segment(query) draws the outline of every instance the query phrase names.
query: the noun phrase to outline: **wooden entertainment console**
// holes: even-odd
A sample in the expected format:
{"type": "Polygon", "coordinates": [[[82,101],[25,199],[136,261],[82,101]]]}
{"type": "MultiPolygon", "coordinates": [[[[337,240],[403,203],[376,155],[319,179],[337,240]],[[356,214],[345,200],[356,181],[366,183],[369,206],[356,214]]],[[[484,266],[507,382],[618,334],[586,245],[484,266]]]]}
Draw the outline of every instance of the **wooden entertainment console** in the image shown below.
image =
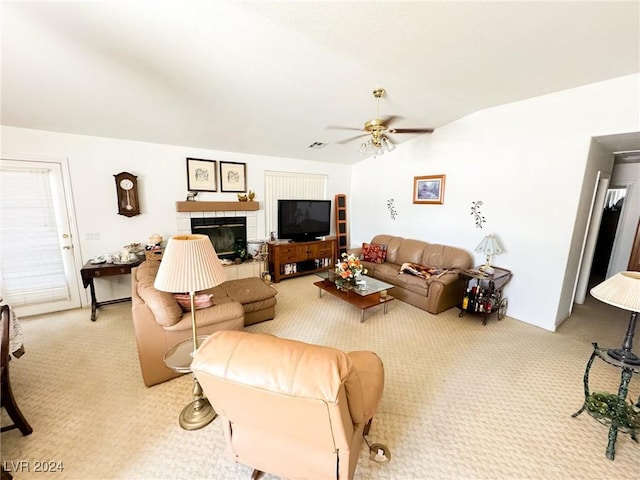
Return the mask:
{"type": "Polygon", "coordinates": [[[302,242],[276,241],[268,242],[268,248],[269,270],[273,280],[276,284],[282,279],[305,275],[316,272],[333,268],[336,262],[336,239],[332,237],[321,240],[302,242]]]}

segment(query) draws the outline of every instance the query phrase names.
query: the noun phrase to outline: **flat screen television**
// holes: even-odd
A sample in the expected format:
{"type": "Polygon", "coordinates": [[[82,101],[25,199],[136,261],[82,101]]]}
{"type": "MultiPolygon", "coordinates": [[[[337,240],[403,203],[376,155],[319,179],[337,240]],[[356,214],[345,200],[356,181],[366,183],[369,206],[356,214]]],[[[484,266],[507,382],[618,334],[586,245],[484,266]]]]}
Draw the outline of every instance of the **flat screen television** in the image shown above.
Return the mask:
{"type": "Polygon", "coordinates": [[[289,199],[285,200],[278,200],[278,239],[289,239],[293,241],[310,241],[320,237],[329,235],[330,231],[331,209],[331,200],[310,200],[289,199]]]}

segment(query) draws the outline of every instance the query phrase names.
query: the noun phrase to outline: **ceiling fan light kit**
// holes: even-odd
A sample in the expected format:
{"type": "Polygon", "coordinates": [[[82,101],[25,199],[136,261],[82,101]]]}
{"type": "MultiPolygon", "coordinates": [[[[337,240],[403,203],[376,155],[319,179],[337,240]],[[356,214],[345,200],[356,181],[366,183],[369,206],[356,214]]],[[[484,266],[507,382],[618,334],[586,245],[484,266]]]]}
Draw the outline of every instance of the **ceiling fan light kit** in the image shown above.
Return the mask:
{"type": "Polygon", "coordinates": [[[380,98],[385,94],[384,88],[377,88],[373,91],[373,95],[377,102],[376,118],[365,122],[363,129],[359,129],[344,127],[328,127],[351,130],[360,130],[366,132],[365,134],[339,142],[338,144],[347,143],[363,135],[368,135],[371,137],[361,144],[359,151],[364,156],[376,156],[393,151],[396,147],[387,134],[403,134],[408,133],[412,134],[433,133],[433,128],[389,128],[388,124],[395,119],[400,117],[394,115],[381,119],[379,113],[380,98]]]}
{"type": "Polygon", "coordinates": [[[376,136],[372,134],[372,138],[363,143],[360,148],[360,153],[364,156],[368,156],[372,155],[375,156],[384,154],[384,153],[393,151],[396,147],[386,136],[382,135],[376,136]]]}

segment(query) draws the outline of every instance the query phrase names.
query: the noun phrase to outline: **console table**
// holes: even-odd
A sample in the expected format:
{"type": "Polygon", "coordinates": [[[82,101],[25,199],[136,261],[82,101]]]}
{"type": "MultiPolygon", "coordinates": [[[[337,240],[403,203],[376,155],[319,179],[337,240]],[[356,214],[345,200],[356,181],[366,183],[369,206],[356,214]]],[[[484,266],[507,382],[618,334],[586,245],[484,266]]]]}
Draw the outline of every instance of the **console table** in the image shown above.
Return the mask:
{"type": "Polygon", "coordinates": [[[615,446],[618,433],[628,433],[637,443],[640,432],[640,397],[635,405],[627,402],[628,390],[633,374],[640,375],[640,365],[633,365],[612,358],[607,354],[608,349],[599,347],[597,343],[593,343],[593,352],[587,364],[584,376],[584,393],[585,399],[582,407],[571,417],[576,417],[586,410],[588,414],[602,424],[609,426],[608,440],[606,455],[610,460],[614,460],[615,454],[615,446]],[[604,392],[590,393],[589,384],[589,376],[592,365],[596,357],[608,364],[621,370],[621,380],[616,395],[604,392]]]}
{"type": "Polygon", "coordinates": [[[106,305],[130,301],[131,297],[98,302],[96,298],[94,282],[94,278],[99,278],[117,276],[131,273],[132,269],[142,263],[142,260],[138,260],[131,263],[125,264],[115,264],[111,263],[95,264],[88,262],[81,268],[81,275],[84,288],[90,287],[91,301],[91,321],[95,321],[97,308],[101,306],[106,305]]]}

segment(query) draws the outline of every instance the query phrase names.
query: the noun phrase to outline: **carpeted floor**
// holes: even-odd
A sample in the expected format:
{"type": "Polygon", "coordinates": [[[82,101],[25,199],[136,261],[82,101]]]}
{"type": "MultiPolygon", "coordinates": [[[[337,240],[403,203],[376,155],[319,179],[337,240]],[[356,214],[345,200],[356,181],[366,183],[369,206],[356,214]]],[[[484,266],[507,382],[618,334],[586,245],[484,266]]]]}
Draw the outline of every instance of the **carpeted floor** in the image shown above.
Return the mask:
{"type": "MultiPolygon", "coordinates": [[[[547,479],[640,478],[640,446],[627,435],[618,435],[615,462],[606,458],[607,429],[586,414],[570,417],[583,403],[583,371],[595,341],[604,346],[620,346],[629,318],[628,313],[589,298],[555,334],[506,317],[500,322],[493,316],[484,328],[476,316],[459,317],[456,308],[435,316],[398,301],[391,302],[387,316],[379,308],[366,312],[366,323],[360,323],[360,311],[329,295],[318,298],[313,276],[279,282],[276,318],[247,329],[349,350],[366,349],[376,351],[385,362],[385,392],[367,440],[388,445],[392,460],[383,466],[370,460],[364,442],[355,479],[547,479]]],[[[191,400],[191,379],[187,375],[148,389],[141,382],[129,303],[102,307],[95,323],[89,321],[89,310],[84,309],[22,319],[27,353],[10,363],[14,394],[35,432],[24,438],[17,430],[1,433],[2,463],[14,472],[14,478],[141,479],[249,479],[250,468],[234,464],[224,453],[225,444],[219,420],[199,431],[183,431],[176,422],[181,408],[191,400]],[[62,462],[63,472],[35,473],[36,462],[62,462]]],[[[591,376],[594,389],[617,391],[621,371],[597,361],[591,376]]],[[[635,376],[631,385],[632,399],[640,396],[640,376],[635,376]]],[[[2,411],[2,425],[9,420],[2,411]]]]}

